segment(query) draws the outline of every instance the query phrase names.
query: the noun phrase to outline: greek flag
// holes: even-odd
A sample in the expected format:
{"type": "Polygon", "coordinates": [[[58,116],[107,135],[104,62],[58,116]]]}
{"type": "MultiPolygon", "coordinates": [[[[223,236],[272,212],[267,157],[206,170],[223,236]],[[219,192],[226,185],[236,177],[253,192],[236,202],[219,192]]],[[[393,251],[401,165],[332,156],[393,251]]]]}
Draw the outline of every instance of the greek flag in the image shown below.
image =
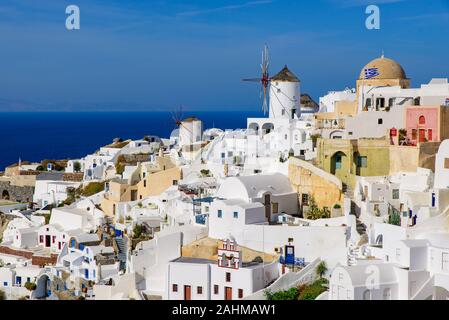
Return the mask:
{"type": "Polygon", "coordinates": [[[378,68],[367,68],[369,69],[365,69],[365,78],[368,79],[375,77],[379,75],[378,68]]]}

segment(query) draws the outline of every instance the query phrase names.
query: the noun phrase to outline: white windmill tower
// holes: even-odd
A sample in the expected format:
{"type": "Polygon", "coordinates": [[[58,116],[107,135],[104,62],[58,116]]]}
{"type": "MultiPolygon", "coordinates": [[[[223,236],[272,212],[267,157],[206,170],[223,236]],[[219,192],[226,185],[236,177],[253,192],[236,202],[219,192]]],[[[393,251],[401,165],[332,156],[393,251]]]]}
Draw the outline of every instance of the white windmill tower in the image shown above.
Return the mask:
{"type": "Polygon", "coordinates": [[[261,64],[262,74],[261,78],[242,79],[244,81],[257,82],[261,82],[261,97],[263,97],[263,102],[262,109],[266,114],[269,109],[269,118],[275,118],[294,119],[299,117],[301,113],[300,101],[301,96],[300,91],[300,80],[285,66],[278,74],[273,77],[269,78],[269,53],[268,48],[265,44],[264,50],[262,52],[262,62],[261,64]],[[267,92],[269,89],[269,108],[268,110],[267,97],[267,92]]]}
{"type": "Polygon", "coordinates": [[[297,118],[301,115],[300,98],[300,80],[285,66],[279,73],[270,79],[270,111],[269,118],[278,118],[293,119],[297,118]]]}

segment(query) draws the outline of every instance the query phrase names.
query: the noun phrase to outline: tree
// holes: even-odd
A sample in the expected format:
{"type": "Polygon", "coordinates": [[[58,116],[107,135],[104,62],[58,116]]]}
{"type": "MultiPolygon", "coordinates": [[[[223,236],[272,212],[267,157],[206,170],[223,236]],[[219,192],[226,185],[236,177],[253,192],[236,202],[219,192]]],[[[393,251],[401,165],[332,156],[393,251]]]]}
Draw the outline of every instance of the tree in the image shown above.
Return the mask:
{"type": "Polygon", "coordinates": [[[321,261],[318,265],[316,269],[316,273],[318,277],[319,276],[320,280],[324,276],[328,269],[326,264],[325,261],[321,261]]]}
{"type": "Polygon", "coordinates": [[[74,171],[76,172],[80,172],[81,170],[81,163],[77,161],[73,163],[74,171]]]}

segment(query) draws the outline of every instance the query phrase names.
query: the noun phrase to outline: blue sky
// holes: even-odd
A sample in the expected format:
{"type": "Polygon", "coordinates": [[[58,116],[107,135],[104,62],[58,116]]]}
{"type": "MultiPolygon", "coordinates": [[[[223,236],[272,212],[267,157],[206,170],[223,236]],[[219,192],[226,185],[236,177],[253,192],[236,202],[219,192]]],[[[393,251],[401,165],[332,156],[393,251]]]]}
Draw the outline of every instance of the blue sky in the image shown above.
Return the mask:
{"type": "Polygon", "coordinates": [[[353,86],[362,66],[385,51],[385,55],[400,62],[415,86],[429,81],[431,77],[449,77],[449,65],[447,54],[449,47],[449,0],[307,0],[303,1],[283,0],[196,0],[192,1],[94,0],[1,0],[0,8],[0,110],[9,111],[47,110],[54,111],[151,110],[172,110],[182,103],[189,110],[258,110],[261,105],[258,85],[240,82],[242,78],[259,75],[260,53],[265,42],[270,46],[272,75],[286,64],[302,81],[302,90],[316,98],[328,91],[353,86]],[[67,31],[65,27],[65,7],[70,4],[79,5],[81,12],[81,31],[67,31]],[[370,4],[378,4],[381,10],[381,30],[367,30],[365,26],[365,7],[370,4]]]}

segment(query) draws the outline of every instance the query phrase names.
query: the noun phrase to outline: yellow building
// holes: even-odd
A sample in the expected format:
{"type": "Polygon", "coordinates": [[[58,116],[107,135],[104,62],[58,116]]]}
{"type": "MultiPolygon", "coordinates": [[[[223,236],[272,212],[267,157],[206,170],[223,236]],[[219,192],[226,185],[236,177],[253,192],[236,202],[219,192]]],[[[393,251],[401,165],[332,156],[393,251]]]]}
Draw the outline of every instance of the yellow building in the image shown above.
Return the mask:
{"type": "Polygon", "coordinates": [[[338,210],[338,215],[336,210],[333,210],[334,206],[338,204],[342,209],[344,197],[342,185],[342,181],[335,176],[321,169],[314,166],[310,163],[293,157],[289,159],[288,176],[293,188],[298,194],[300,209],[303,214],[309,205],[311,199],[313,199],[319,208],[327,208],[331,211],[332,217],[343,214],[343,210],[338,210]]]}
{"type": "MultiPolygon", "coordinates": [[[[157,196],[171,186],[177,184],[180,179],[182,179],[182,171],[171,162],[169,158],[165,157],[156,157],[156,164],[148,165],[144,164],[140,165],[136,171],[138,174],[138,181],[131,185],[126,180],[118,179],[111,180],[108,184],[108,190],[101,202],[101,206],[106,215],[114,216],[119,203],[141,200],[151,196],[157,196]]],[[[135,177],[130,180],[135,180],[135,177]]]]}

